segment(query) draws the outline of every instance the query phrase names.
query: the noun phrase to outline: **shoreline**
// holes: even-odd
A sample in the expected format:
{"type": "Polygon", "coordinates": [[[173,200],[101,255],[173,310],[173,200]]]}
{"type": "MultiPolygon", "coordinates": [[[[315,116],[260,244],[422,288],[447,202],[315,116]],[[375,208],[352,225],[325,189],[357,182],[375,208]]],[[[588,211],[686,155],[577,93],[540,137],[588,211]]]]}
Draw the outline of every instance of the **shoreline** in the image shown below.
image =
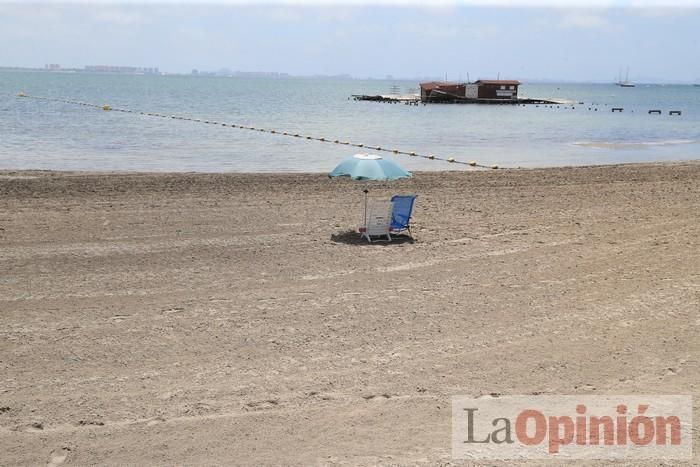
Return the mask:
{"type": "MultiPolygon", "coordinates": [[[[12,174],[67,175],[75,176],[86,175],[175,175],[247,175],[252,176],[313,175],[327,174],[327,171],[284,171],[256,172],[234,171],[214,171],[210,172],[198,171],[151,171],[129,170],[65,170],[21,168],[17,169],[0,168],[0,176],[7,176],[12,174]]],[[[665,161],[645,162],[629,162],[602,164],[570,165],[535,167],[500,167],[496,169],[488,168],[469,168],[461,169],[447,168],[443,170],[423,170],[413,171],[413,175],[424,174],[447,173],[479,173],[517,171],[517,172],[534,171],[593,169],[629,167],[650,167],[688,165],[700,164],[700,159],[681,159],[665,161]]],[[[449,167],[448,163],[444,164],[449,167]]]]}
{"type": "MultiPolygon", "coordinates": [[[[695,394],[700,383],[698,327],[700,243],[700,161],[689,162],[514,170],[419,172],[409,179],[368,183],[328,178],[325,174],[135,173],[0,171],[0,263],[1,355],[0,450],[7,465],[38,465],[64,454],[67,464],[390,464],[453,465],[450,448],[451,396],[514,395],[695,394]],[[403,193],[417,193],[412,237],[368,244],[357,234],[365,185],[373,198],[403,193]]],[[[659,461],[630,459],[620,465],[653,466],[659,461]]],[[[700,400],[693,400],[694,425],[700,424],[700,400]]],[[[522,461],[519,465],[541,465],[541,461],[522,461]]],[[[700,460],[697,448],[690,463],[700,460]]]]}

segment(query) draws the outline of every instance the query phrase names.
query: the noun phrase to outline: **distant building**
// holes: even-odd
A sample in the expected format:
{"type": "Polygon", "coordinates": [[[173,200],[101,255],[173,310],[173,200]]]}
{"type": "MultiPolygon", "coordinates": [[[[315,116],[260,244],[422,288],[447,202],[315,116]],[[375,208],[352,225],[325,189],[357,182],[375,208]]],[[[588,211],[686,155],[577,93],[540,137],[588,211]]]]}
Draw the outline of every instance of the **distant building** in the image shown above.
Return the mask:
{"type": "Polygon", "coordinates": [[[85,66],[83,71],[98,73],[111,73],[134,74],[160,74],[158,67],[143,67],[125,66],[103,65],[92,65],[90,66],[85,66]]]}
{"type": "Polygon", "coordinates": [[[273,72],[261,72],[239,71],[233,72],[233,76],[239,77],[252,78],[288,78],[291,76],[287,73],[273,72]]]}
{"type": "Polygon", "coordinates": [[[434,82],[425,82],[420,84],[422,102],[471,102],[499,100],[517,100],[518,88],[521,83],[515,80],[479,80],[473,83],[434,82]]]}
{"type": "Polygon", "coordinates": [[[425,102],[429,102],[449,100],[463,98],[465,97],[465,90],[466,84],[462,83],[444,82],[432,82],[420,83],[421,93],[421,101],[425,102]]]}
{"type": "Polygon", "coordinates": [[[475,92],[478,99],[517,99],[518,88],[521,83],[516,80],[479,80],[474,83],[467,86],[467,92],[465,97],[471,97],[475,92]]]}

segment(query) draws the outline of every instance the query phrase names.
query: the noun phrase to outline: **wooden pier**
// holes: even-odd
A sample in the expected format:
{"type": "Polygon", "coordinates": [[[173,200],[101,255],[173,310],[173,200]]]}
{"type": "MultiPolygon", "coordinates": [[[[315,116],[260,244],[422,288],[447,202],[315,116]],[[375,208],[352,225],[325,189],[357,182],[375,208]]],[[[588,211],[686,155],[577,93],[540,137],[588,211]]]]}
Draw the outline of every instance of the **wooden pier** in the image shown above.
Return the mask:
{"type": "Polygon", "coordinates": [[[422,101],[420,96],[416,95],[405,95],[401,96],[395,95],[352,95],[351,98],[357,101],[367,101],[387,103],[402,103],[416,105],[420,103],[427,104],[479,104],[502,105],[552,104],[567,105],[575,104],[574,101],[557,100],[537,98],[494,99],[478,98],[469,98],[453,97],[449,99],[422,101]]]}
{"type": "Polygon", "coordinates": [[[357,101],[370,101],[388,103],[401,103],[418,104],[421,100],[419,95],[352,95],[351,98],[357,101]]]}

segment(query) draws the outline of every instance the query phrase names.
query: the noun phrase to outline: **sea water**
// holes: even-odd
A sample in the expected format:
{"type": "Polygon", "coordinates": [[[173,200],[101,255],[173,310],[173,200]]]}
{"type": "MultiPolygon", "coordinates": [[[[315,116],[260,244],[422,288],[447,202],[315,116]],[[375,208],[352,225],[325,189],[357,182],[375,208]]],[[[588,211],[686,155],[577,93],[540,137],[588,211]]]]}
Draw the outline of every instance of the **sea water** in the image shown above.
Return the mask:
{"type": "MultiPolygon", "coordinates": [[[[0,169],[37,169],[106,171],[299,172],[328,172],[343,158],[368,150],[279,135],[200,123],[101,110],[95,108],[19,97],[20,90],[29,95],[70,99],[133,110],[191,117],[368,145],[506,167],[538,167],[700,159],[700,87],[677,85],[639,85],[630,89],[609,84],[522,84],[519,96],[574,101],[575,105],[410,105],[355,101],[349,97],[354,94],[388,94],[393,85],[403,94],[417,91],[417,81],[246,78],[167,75],[163,76],[0,71],[0,169]],[[649,114],[648,110],[661,110],[661,115],[649,114]],[[680,116],[668,114],[671,110],[682,111],[680,116]],[[623,108],[623,112],[612,112],[613,107],[623,108]]],[[[470,167],[406,156],[379,153],[395,159],[409,170],[446,170],[470,167]]]]}

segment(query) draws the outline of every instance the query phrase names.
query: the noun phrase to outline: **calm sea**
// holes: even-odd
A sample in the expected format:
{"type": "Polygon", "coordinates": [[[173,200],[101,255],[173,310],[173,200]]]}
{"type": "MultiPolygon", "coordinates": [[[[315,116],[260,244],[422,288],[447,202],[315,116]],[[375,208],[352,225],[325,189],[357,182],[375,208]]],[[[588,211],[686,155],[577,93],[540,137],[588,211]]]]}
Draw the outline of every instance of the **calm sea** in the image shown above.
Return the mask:
{"type": "MultiPolygon", "coordinates": [[[[416,82],[312,79],[259,79],[181,76],[141,76],[24,72],[0,72],[0,169],[110,170],[129,171],[231,171],[254,172],[279,171],[330,171],[339,160],[357,152],[355,148],[199,123],[97,110],[93,108],[16,97],[20,90],[32,95],[65,98],[141,111],[173,114],[265,128],[448,157],[490,165],[532,167],[700,159],[700,87],[686,86],[638,85],[634,88],[585,84],[523,84],[520,96],[565,99],[583,102],[573,107],[458,105],[413,106],[350,101],[351,94],[388,94],[395,84],[403,94],[418,87],[416,82]],[[648,115],[649,109],[661,109],[662,115],[648,115]],[[682,116],[669,116],[669,110],[681,110],[682,116]],[[612,107],[624,107],[624,113],[611,112],[612,107]]],[[[410,170],[441,170],[461,168],[444,162],[390,155],[410,170]]]]}

